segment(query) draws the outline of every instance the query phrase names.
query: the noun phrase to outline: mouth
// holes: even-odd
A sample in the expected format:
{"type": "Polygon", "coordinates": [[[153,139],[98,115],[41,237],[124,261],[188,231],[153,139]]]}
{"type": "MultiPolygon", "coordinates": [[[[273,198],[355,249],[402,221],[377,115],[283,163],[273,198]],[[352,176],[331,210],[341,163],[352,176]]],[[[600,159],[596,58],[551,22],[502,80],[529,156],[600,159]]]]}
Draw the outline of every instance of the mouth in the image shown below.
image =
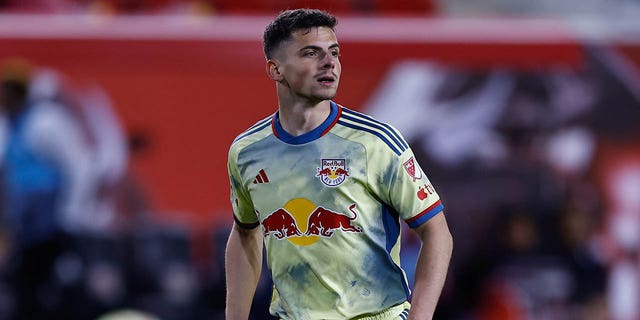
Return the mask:
{"type": "Polygon", "coordinates": [[[331,83],[335,82],[336,81],[336,77],[332,75],[325,75],[323,76],[319,76],[318,78],[318,82],[331,83]]]}
{"type": "Polygon", "coordinates": [[[318,77],[317,81],[322,84],[325,85],[330,85],[336,82],[336,78],[332,76],[320,76],[322,77],[318,77]]]}

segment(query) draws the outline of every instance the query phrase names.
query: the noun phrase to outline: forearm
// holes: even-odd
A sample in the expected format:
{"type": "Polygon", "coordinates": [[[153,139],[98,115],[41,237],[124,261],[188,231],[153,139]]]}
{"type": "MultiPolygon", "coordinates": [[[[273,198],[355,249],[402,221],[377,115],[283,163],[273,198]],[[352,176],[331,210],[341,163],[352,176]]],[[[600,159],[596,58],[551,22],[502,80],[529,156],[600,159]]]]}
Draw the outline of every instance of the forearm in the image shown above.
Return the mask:
{"type": "Polygon", "coordinates": [[[415,320],[432,319],[445,281],[451,257],[453,244],[451,235],[447,226],[443,214],[439,214],[426,223],[431,226],[420,227],[417,231],[422,241],[422,245],[416,267],[415,279],[411,310],[409,318],[415,320]]]}
{"type": "Polygon", "coordinates": [[[226,283],[227,292],[226,301],[226,319],[231,320],[238,319],[247,320],[253,299],[260,276],[262,264],[262,240],[261,233],[258,228],[251,230],[243,230],[235,224],[234,225],[228,240],[225,257],[226,283]]]}

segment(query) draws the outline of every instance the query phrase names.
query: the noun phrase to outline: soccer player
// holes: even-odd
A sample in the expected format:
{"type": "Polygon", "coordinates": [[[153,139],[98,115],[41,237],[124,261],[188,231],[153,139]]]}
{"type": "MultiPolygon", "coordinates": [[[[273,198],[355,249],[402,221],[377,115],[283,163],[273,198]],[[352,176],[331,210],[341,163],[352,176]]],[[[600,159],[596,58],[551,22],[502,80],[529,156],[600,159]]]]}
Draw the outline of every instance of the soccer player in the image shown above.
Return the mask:
{"type": "Polygon", "coordinates": [[[452,238],[446,222],[440,198],[416,161],[410,148],[399,132],[389,125],[331,101],[336,94],[341,72],[340,49],[335,32],[336,18],[324,11],[307,9],[282,11],[266,28],[263,39],[267,74],[275,83],[279,106],[275,114],[255,124],[235,139],[229,151],[228,165],[235,222],[226,248],[227,319],[247,319],[261,271],[263,245],[274,284],[270,313],[282,319],[431,319],[444,284],[452,250],[452,238]],[[401,219],[413,228],[422,241],[411,304],[409,286],[399,262],[401,219]]]}

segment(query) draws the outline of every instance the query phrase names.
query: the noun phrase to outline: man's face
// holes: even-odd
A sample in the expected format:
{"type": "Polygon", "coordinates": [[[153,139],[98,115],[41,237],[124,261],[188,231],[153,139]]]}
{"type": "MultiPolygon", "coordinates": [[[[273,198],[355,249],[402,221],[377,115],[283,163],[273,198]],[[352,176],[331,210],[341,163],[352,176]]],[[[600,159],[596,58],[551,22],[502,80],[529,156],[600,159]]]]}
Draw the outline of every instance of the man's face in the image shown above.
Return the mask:
{"type": "Polygon", "coordinates": [[[339,59],[339,48],[336,36],[333,30],[327,27],[318,27],[305,30],[298,30],[292,33],[292,39],[281,44],[274,57],[278,65],[278,69],[283,77],[281,84],[293,95],[315,102],[331,99],[336,95],[341,71],[341,65],[339,59]]]}

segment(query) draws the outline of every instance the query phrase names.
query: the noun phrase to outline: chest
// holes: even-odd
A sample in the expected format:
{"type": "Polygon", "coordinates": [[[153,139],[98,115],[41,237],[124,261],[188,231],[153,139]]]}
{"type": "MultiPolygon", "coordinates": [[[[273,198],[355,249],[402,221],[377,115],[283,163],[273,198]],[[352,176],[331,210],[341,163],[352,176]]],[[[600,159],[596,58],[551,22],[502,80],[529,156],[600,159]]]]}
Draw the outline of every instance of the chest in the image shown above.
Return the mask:
{"type": "Polygon", "coordinates": [[[253,193],[265,188],[271,191],[282,189],[290,190],[301,189],[311,189],[318,193],[325,189],[334,190],[346,185],[365,182],[367,173],[366,153],[364,149],[354,144],[347,144],[343,146],[329,146],[321,144],[308,144],[310,145],[296,146],[283,145],[264,149],[251,151],[252,155],[248,154],[242,172],[244,182],[248,189],[253,193]]]}
{"type": "Polygon", "coordinates": [[[352,202],[367,195],[367,160],[366,149],[360,144],[337,138],[328,137],[303,145],[291,145],[275,141],[265,141],[244,152],[239,158],[239,166],[244,184],[250,195],[254,206],[260,213],[273,211],[286,205],[289,201],[297,199],[307,199],[319,206],[332,207],[345,205],[348,201],[352,202]]]}

